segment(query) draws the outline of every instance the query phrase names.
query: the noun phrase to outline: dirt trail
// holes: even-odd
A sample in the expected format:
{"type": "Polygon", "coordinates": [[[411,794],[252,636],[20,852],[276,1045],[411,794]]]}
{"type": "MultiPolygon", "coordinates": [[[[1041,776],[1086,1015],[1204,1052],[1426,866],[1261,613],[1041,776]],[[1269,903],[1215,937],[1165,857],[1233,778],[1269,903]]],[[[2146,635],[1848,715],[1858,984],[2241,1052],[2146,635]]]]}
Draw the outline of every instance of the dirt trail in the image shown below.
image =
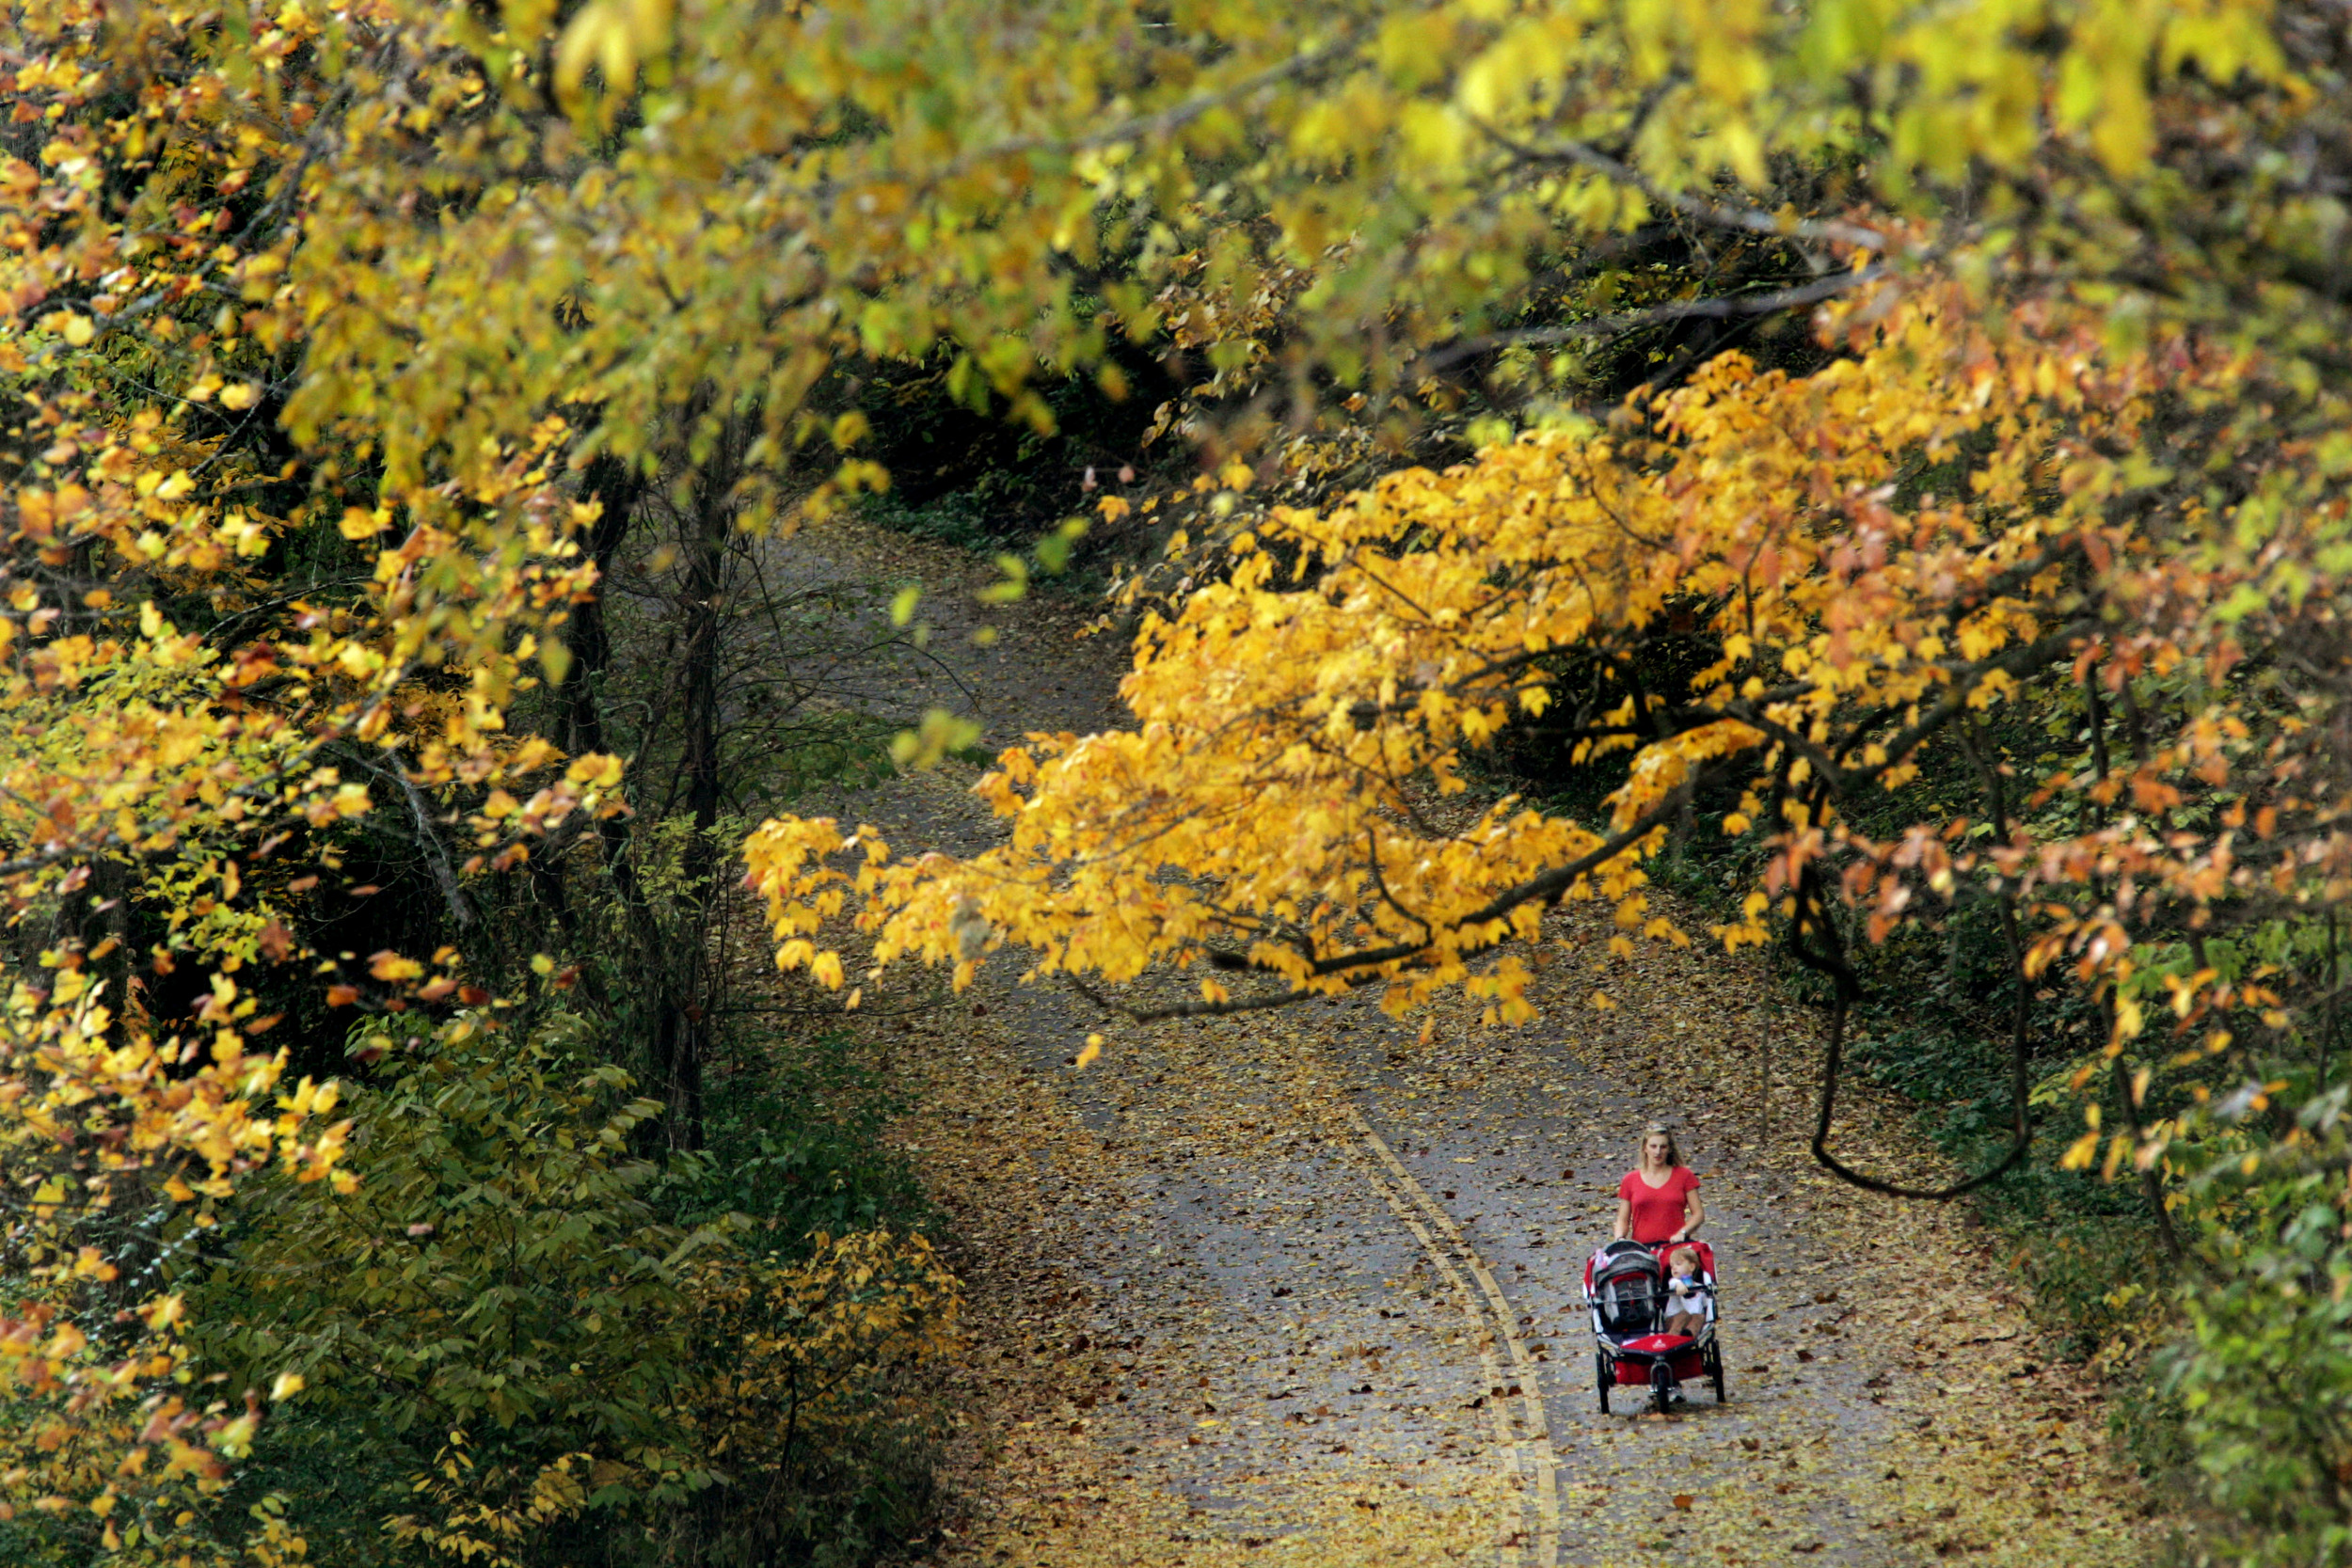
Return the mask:
{"type": "MultiPolygon", "coordinates": [[[[921,1106],[899,1132],[957,1225],[973,1295],[965,1429],[950,1459],[957,1502],[939,1556],[956,1564],[1472,1562],[1519,1568],[1630,1562],[2092,1565],[2137,1560],[2150,1528],[2101,1450],[2102,1411],[2067,1370],[2036,1365],[2033,1338],[1986,1243],[1955,1211],[1867,1199],[1815,1174],[1796,1136],[1814,1043],[1782,1027],[1772,1081],[1759,1077],[1754,971],[1701,947],[1610,959],[1597,932],[1565,915],[1540,975],[1541,1022],[1500,1032],[1441,1010],[1431,1044],[1358,998],[1236,1020],[1137,1027],[1104,1019],[1069,991],[1013,984],[1018,963],[997,960],[964,999],[863,1024],[921,1106]],[[1579,1278],[1643,1124],[1669,1119],[1703,1182],[1721,1269],[1730,1403],[1699,1389],[1676,1418],[1599,1413],[1579,1278]],[[1084,1073],[1068,1064],[1089,1030],[1109,1045],[1084,1073]],[[1597,1013],[1583,1000],[1598,985],[1620,1004],[1597,1013]]],[[[787,547],[802,574],[926,585],[935,633],[924,657],[875,665],[866,692],[910,718],[934,704],[973,713],[997,746],[1030,731],[1112,725],[1119,648],[1073,636],[1094,607],[1041,596],[1004,611],[974,612],[958,592],[986,574],[955,553],[841,528],[787,547]],[[999,631],[989,650],[968,641],[980,613],[999,631]]],[[[998,830],[966,791],[977,769],[955,765],[819,804],[882,829],[898,849],[976,849],[998,830]]],[[[1894,1107],[1864,1096],[1851,1140],[1883,1169],[1932,1170],[1894,1107]]]]}

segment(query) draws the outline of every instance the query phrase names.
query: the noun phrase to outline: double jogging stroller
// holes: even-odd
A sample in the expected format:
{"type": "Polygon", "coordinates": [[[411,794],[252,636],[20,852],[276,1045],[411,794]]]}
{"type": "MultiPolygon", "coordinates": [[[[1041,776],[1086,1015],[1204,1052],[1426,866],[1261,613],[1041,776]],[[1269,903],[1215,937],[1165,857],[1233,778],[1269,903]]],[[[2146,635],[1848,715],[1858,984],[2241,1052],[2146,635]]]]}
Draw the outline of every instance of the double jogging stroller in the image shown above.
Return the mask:
{"type": "Polygon", "coordinates": [[[1695,1251],[1701,1264],[1694,1302],[1704,1309],[1697,1335],[1663,1333],[1664,1320],[1674,1297],[1668,1290],[1667,1247],[1653,1248],[1631,1241],[1615,1241],[1597,1251],[1585,1264],[1584,1288],[1596,1341],[1595,1369],[1600,1412],[1609,1413],[1612,1386],[1647,1387],[1652,1410],[1662,1415],[1681,1395],[1681,1383],[1704,1377],[1711,1382],[1718,1404],[1726,1399],[1721,1348],[1716,1336],[1717,1306],[1715,1262],[1709,1246],[1698,1241],[1681,1243],[1695,1251]]]}

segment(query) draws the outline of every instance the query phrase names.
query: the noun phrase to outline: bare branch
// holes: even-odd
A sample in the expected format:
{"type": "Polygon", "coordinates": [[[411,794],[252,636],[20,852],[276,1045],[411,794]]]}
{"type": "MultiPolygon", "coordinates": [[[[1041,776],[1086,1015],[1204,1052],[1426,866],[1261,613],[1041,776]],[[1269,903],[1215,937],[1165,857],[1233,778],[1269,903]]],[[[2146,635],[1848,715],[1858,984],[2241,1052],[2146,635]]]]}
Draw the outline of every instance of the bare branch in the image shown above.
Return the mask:
{"type": "Polygon", "coordinates": [[[1520,142],[1490,125],[1473,119],[1479,130],[1523,163],[1568,163],[1586,168],[1636,190],[1652,202],[1690,219],[1714,227],[1786,238],[1846,245],[1884,256],[1896,248],[1891,237],[1880,230],[1846,222],[1786,217],[1752,206],[1707,199],[1666,190],[1630,166],[1581,142],[1565,141],[1540,147],[1520,142]]]}
{"type": "Polygon", "coordinates": [[[1883,263],[1874,263],[1858,270],[1765,293],[1674,302],[1645,309],[1616,313],[1565,325],[1496,332],[1468,339],[1424,356],[1413,369],[1427,374],[1502,347],[1560,343],[1610,335],[1670,321],[1766,315],[1816,303],[1870,285],[1892,275],[1893,269],[1883,263]]]}

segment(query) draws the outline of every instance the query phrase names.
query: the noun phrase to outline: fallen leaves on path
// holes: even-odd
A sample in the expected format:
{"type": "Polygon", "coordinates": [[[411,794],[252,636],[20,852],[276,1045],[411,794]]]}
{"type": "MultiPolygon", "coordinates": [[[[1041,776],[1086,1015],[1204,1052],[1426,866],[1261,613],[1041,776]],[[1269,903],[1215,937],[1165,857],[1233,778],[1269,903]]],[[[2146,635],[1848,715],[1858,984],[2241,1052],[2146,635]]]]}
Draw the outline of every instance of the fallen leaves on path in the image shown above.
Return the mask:
{"type": "MultiPolygon", "coordinates": [[[[2148,1532],[2136,1490],[2105,1455],[2095,1387],[2040,1358],[1992,1240],[1957,1208],[1893,1203],[1832,1183],[1803,1148],[1817,1042],[1785,1009],[1766,1058],[1759,971],[1714,952],[1647,946],[1613,958],[1597,914],[1573,906],[1551,916],[1534,986],[1546,1016],[1525,1030],[1486,1030],[1459,1004],[1398,1024],[1359,1006],[1316,1003],[1255,1019],[1142,1027],[1110,1022],[1065,993],[993,975],[966,997],[905,1016],[881,992],[850,1023],[915,1107],[896,1132],[951,1216],[972,1349],[953,1376],[962,1421],[946,1444],[938,1560],[958,1564],[1540,1563],[1548,1548],[1531,1493],[1538,1474],[1554,1477],[1561,1561],[1897,1564],[1947,1560],[2076,1568],[2137,1560],[2148,1532]],[[1616,1180],[1647,1119],[1672,1120],[1704,1180],[1724,1267],[1732,1399],[1653,1420],[1597,1416],[1577,1276],[1584,1252],[1606,1233],[1616,1180]],[[1492,1310],[1471,1312],[1381,1196],[1345,1113],[1368,1118],[1491,1272],[1528,1369],[1504,1370],[1492,1310]],[[1495,1405],[1521,1406],[1540,1382],[1549,1464],[1529,1466],[1525,1419],[1497,1447],[1495,1405]]],[[[1043,619],[1008,626],[993,652],[995,724],[1094,702],[1104,677],[1043,619]]],[[[998,830],[965,791],[976,770],[956,763],[843,803],[901,844],[965,851],[998,830]]],[[[1944,1174],[1899,1098],[1858,1086],[1842,1098],[1838,1146],[1872,1169],[1912,1180],[1944,1174]]]]}

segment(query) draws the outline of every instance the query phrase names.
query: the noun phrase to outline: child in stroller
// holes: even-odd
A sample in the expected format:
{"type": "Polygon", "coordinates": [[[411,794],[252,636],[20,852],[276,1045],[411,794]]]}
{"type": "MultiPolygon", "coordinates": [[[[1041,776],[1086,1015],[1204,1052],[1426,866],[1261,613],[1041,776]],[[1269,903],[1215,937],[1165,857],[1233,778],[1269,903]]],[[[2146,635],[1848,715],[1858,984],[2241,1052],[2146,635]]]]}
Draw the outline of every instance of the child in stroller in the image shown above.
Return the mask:
{"type": "Polygon", "coordinates": [[[1585,1269],[1585,1293],[1595,1337],[1595,1370],[1600,1411],[1608,1413],[1612,1386],[1648,1386],[1653,1409],[1661,1414],[1681,1397],[1681,1382],[1704,1376],[1711,1382],[1719,1404],[1726,1399],[1720,1344],[1716,1337],[1716,1285],[1713,1257],[1708,1243],[1692,1240],[1654,1248],[1630,1241],[1613,1241],[1593,1255],[1585,1269]],[[1688,1274],[1661,1259],[1662,1251],[1677,1263],[1688,1263],[1688,1274]]]}
{"type": "Polygon", "coordinates": [[[1708,1287],[1699,1276],[1700,1265],[1696,1248],[1687,1243],[1675,1246],[1665,1257],[1669,1273],[1662,1327],[1664,1333],[1696,1338],[1702,1336],[1707,1320],[1708,1287]]]}

